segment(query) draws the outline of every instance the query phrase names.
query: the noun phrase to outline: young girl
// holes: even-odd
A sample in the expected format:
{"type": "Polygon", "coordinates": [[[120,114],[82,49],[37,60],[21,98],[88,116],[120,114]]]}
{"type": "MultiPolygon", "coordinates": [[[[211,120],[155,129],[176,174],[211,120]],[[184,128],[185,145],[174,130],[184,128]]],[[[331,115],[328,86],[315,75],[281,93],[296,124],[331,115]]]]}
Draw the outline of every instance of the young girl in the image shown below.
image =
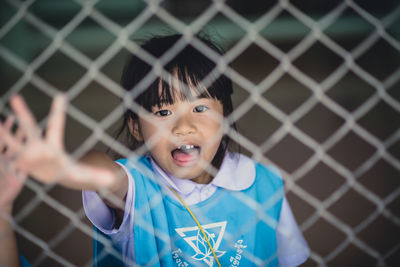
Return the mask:
{"type": "Polygon", "coordinates": [[[56,97],[51,111],[46,136],[42,138],[33,118],[20,97],[16,96],[11,100],[11,104],[20,122],[19,134],[24,136],[22,141],[0,126],[0,134],[14,153],[13,166],[43,182],[52,183],[57,182],[70,188],[83,189],[83,202],[87,216],[95,226],[94,263],[98,265],[110,265],[113,258],[127,265],[174,266],[296,266],[304,262],[309,254],[308,247],[298,228],[284,195],[282,179],[274,168],[266,167],[238,153],[229,152],[228,119],[233,110],[231,98],[232,82],[226,76],[219,74],[214,61],[222,52],[206,38],[196,37],[202,44],[205,55],[190,45],[183,45],[183,37],[179,35],[151,38],[141,48],[155,58],[159,58],[164,68],[160,71],[134,55],[125,68],[122,84],[126,91],[125,101],[130,105],[124,115],[124,127],[128,129],[128,146],[136,152],[114,162],[102,152],[89,152],[78,163],[65,153],[63,146],[64,108],[64,97],[56,97]],[[111,192],[113,197],[104,198],[104,190],[111,192]],[[104,240],[104,236],[111,241],[112,247],[104,240]]]}

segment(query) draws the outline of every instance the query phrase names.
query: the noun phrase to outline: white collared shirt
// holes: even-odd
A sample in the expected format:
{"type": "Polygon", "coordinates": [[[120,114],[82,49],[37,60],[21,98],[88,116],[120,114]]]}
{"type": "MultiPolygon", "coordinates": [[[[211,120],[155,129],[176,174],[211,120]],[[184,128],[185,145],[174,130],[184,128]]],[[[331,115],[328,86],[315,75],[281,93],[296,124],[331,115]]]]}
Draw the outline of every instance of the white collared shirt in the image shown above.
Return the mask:
{"type": "Polygon", "coordinates": [[[255,172],[254,163],[245,156],[237,154],[229,154],[232,156],[227,156],[224,160],[217,174],[209,184],[199,184],[189,180],[176,178],[163,171],[151,157],[149,157],[152,166],[157,176],[162,178],[165,183],[175,189],[183,198],[187,205],[193,205],[210,197],[217,189],[219,187],[230,190],[237,191],[241,191],[247,189],[253,184],[255,177],[255,172]],[[238,162],[240,162],[240,168],[238,162]]]}
{"type": "MultiPolygon", "coordinates": [[[[151,157],[149,157],[153,169],[158,177],[168,186],[172,187],[184,200],[187,205],[192,205],[205,200],[211,196],[219,187],[230,190],[237,191],[241,191],[246,189],[252,185],[255,179],[255,166],[253,161],[245,156],[237,154],[228,154],[225,158],[217,174],[209,184],[198,184],[190,180],[176,178],[168,174],[161,169],[151,157]]],[[[134,214],[134,180],[131,174],[125,166],[121,165],[129,178],[129,186],[125,206],[125,212],[123,221],[118,229],[114,229],[114,215],[112,211],[101,199],[95,192],[83,191],[83,200],[85,211],[90,221],[101,231],[106,234],[111,236],[115,240],[124,240],[128,236],[133,236],[129,233],[132,231],[134,214]]],[[[309,256],[309,249],[305,240],[301,232],[298,227],[286,198],[283,199],[280,217],[277,228],[277,238],[279,266],[291,267],[301,265],[309,256]]],[[[123,253],[132,253],[132,249],[128,250],[125,245],[121,247],[123,253]]],[[[176,198],[176,196],[170,193],[172,197],[176,198]]]]}

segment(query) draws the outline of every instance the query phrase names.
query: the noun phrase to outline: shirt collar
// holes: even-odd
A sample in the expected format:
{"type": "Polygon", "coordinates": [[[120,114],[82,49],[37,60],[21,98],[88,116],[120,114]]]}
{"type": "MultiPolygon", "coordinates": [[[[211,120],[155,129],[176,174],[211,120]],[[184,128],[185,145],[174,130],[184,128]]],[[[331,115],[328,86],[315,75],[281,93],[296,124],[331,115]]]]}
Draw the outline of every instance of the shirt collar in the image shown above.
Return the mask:
{"type": "Polygon", "coordinates": [[[237,191],[245,190],[252,185],[255,179],[255,169],[254,162],[249,158],[243,155],[234,153],[227,153],[224,159],[219,171],[210,184],[205,185],[196,183],[190,180],[177,178],[167,173],[154,161],[150,155],[148,155],[149,158],[154,171],[166,184],[170,186],[178,192],[184,195],[190,194],[196,187],[201,188],[207,186],[215,186],[230,190],[237,191]]]}

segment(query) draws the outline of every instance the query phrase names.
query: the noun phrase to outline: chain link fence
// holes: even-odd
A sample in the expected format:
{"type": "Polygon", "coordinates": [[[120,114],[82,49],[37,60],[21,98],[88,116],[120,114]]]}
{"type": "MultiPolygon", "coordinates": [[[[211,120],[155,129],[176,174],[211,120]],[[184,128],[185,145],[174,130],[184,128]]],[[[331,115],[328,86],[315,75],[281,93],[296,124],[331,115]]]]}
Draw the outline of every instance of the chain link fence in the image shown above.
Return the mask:
{"type": "MultiPolygon", "coordinates": [[[[183,34],[182,44],[189,43],[206,55],[211,52],[192,35],[201,31],[210,32],[228,51],[221,57],[214,57],[219,70],[234,81],[236,109],[230,118],[238,123],[239,132],[231,136],[243,149],[244,153],[259,161],[277,166],[282,171],[287,196],[302,231],[311,249],[311,257],[303,266],[400,266],[400,82],[400,4],[395,1],[333,1],[325,3],[281,0],[270,3],[231,1],[114,1],[82,1],[8,0],[1,3],[0,47],[1,85],[0,112],[5,116],[11,112],[7,104],[12,94],[23,94],[43,127],[46,122],[49,103],[54,95],[61,91],[66,92],[69,99],[66,139],[67,148],[76,159],[94,148],[110,147],[122,154],[129,154],[129,150],[115,141],[113,134],[124,111],[118,100],[125,94],[118,82],[124,59],[130,53],[141,55],[142,60],[154,65],[154,72],[162,70],[162,63],[141,50],[136,40],[155,34],[178,32],[183,34]]],[[[88,266],[92,264],[91,249],[92,229],[80,204],[80,194],[56,186],[42,185],[29,179],[18,201],[12,224],[18,235],[21,252],[36,266],[88,266]]]]}

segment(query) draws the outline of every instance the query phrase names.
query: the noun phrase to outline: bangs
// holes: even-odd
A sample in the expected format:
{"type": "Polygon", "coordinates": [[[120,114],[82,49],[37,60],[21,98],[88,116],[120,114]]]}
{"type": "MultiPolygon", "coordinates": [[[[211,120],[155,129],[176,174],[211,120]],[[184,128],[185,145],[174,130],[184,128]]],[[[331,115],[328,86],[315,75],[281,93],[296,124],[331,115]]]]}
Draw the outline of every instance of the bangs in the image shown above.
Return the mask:
{"type": "Polygon", "coordinates": [[[198,98],[213,98],[222,101],[216,92],[216,88],[212,86],[208,88],[201,82],[203,77],[199,77],[185,67],[174,66],[171,72],[168,71],[163,77],[156,79],[151,86],[136,99],[136,102],[145,108],[146,110],[151,111],[152,107],[156,106],[159,108],[164,105],[173,105],[177,100],[182,101],[192,101],[198,98]]]}

